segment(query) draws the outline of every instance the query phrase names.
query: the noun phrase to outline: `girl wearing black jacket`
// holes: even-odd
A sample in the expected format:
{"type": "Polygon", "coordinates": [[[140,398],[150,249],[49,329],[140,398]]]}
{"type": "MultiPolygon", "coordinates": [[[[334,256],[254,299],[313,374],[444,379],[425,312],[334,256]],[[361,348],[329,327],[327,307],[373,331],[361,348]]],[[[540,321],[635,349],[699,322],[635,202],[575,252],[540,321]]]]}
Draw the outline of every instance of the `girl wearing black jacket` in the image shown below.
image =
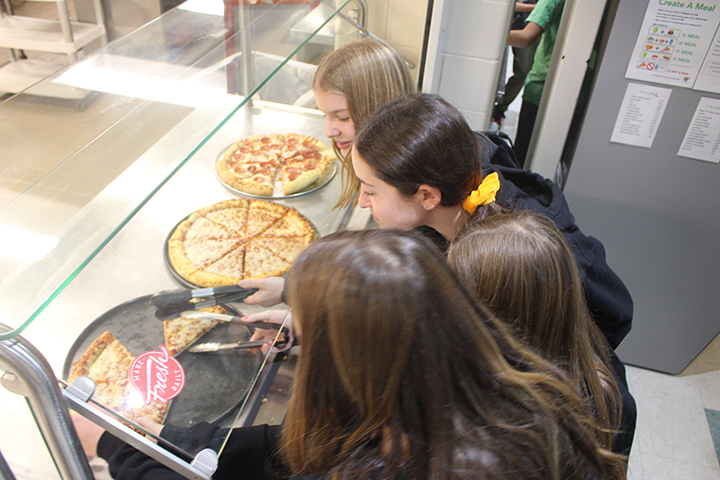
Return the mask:
{"type": "MultiPolygon", "coordinates": [[[[601,430],[588,407],[560,370],[517,342],[495,318],[462,286],[437,249],[417,234],[388,230],[335,233],[314,243],[298,256],[288,278],[288,301],[294,312],[295,333],[301,340],[301,351],[288,412],[280,432],[264,426],[237,430],[231,435],[231,445],[245,444],[249,450],[223,451],[215,479],[286,476],[291,478],[486,479],[612,480],[625,478],[623,458],[599,445],[601,430]],[[270,470],[261,462],[274,457],[270,470]],[[242,462],[242,458],[256,458],[255,464],[242,462]]],[[[117,480],[172,479],[181,478],[129,446],[114,443],[107,433],[102,436],[97,451],[108,460],[117,480]]]]}

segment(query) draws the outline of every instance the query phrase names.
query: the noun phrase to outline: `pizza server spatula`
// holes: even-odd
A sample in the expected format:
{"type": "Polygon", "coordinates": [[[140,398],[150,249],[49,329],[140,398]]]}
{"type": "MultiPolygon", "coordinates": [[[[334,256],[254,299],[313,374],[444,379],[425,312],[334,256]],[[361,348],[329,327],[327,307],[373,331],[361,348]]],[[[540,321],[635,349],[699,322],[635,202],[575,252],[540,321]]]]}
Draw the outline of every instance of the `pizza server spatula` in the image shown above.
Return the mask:
{"type": "Polygon", "coordinates": [[[181,312],[192,310],[200,310],[207,307],[240,301],[255,293],[259,289],[247,289],[236,286],[221,287],[193,290],[179,290],[160,292],[152,297],[150,302],[158,307],[155,313],[156,317],[163,320],[178,316],[181,312]],[[210,296],[210,297],[197,302],[190,301],[193,299],[199,299],[210,296]],[[201,295],[193,292],[201,292],[206,294],[201,295]]]}
{"type": "Polygon", "coordinates": [[[190,289],[182,289],[161,291],[153,295],[150,299],[150,303],[159,307],[186,302],[194,298],[215,297],[221,295],[238,293],[239,294],[246,293],[248,297],[257,291],[257,289],[249,289],[240,287],[236,285],[225,286],[212,288],[190,289]]]}
{"type": "Polygon", "coordinates": [[[253,329],[261,328],[259,329],[279,330],[283,333],[287,333],[289,328],[285,327],[280,328],[280,325],[273,323],[261,321],[249,322],[243,321],[241,316],[236,316],[209,312],[185,311],[178,315],[185,318],[202,319],[210,319],[217,320],[221,322],[233,322],[238,323],[253,329]]]}

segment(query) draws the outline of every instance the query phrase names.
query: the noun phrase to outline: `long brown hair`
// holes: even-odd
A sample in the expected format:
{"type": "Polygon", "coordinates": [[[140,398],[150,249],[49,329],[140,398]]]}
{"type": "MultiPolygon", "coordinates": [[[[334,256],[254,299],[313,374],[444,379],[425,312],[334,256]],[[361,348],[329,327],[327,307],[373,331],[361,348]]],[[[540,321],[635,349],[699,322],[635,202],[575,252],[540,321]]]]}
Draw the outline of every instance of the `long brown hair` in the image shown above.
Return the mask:
{"type": "Polygon", "coordinates": [[[384,478],[431,479],[451,478],[464,479],[624,479],[624,470],[620,457],[598,446],[592,414],[560,371],[516,342],[494,318],[460,284],[437,249],[411,232],[375,230],[335,233],[316,242],[297,257],[288,280],[288,299],[301,332],[302,350],[283,431],[283,450],[293,473],[326,473],[329,478],[384,478]]]}
{"type": "Polygon", "coordinates": [[[455,240],[448,252],[448,262],[468,289],[473,292],[494,314],[507,321],[517,336],[550,360],[559,364],[570,376],[575,385],[591,402],[602,430],[598,435],[606,448],[611,448],[613,433],[619,426],[621,402],[619,390],[612,375],[608,355],[610,347],[602,333],[592,320],[586,302],[574,256],[558,227],[548,218],[540,214],[525,211],[489,216],[481,221],[468,223],[455,240]]]}
{"type": "MultiPolygon", "coordinates": [[[[314,78],[313,89],[322,93],[343,95],[346,99],[350,116],[356,129],[361,127],[369,115],[383,105],[393,100],[415,92],[416,88],[409,70],[404,60],[393,47],[379,39],[371,36],[347,44],[325,57],[319,65],[314,78]]],[[[359,183],[354,173],[350,158],[343,158],[333,139],[333,148],[343,164],[343,191],[336,207],[348,206],[359,189],[359,183]]]]}

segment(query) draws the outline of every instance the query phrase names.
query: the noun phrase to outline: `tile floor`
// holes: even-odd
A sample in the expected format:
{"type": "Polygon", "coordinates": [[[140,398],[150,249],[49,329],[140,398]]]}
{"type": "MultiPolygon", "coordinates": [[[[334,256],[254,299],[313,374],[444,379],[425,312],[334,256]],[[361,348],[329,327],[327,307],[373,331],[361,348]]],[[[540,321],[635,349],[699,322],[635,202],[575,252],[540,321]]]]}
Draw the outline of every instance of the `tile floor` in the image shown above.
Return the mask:
{"type": "MultiPolygon", "coordinates": [[[[628,381],[638,406],[638,425],[629,465],[628,479],[635,480],[720,480],[720,466],[718,462],[719,445],[715,445],[708,420],[718,419],[720,408],[720,336],[680,375],[674,376],[634,367],[628,365],[628,381]]],[[[12,469],[17,480],[46,480],[60,478],[45,447],[23,398],[0,388],[0,450],[12,469]]],[[[507,114],[502,130],[514,138],[517,122],[518,99],[507,114]]],[[[31,325],[25,335],[31,342],[48,343],[47,332],[31,325]]],[[[38,8],[38,2],[24,2],[19,8],[38,8]]],[[[97,463],[97,478],[106,478],[101,463],[97,463]]],[[[64,356],[64,352],[43,352],[47,355],[58,357],[64,356]]],[[[716,425],[715,439],[720,442],[720,426],[716,425]]],[[[0,57],[1,65],[7,57],[0,57]]]]}

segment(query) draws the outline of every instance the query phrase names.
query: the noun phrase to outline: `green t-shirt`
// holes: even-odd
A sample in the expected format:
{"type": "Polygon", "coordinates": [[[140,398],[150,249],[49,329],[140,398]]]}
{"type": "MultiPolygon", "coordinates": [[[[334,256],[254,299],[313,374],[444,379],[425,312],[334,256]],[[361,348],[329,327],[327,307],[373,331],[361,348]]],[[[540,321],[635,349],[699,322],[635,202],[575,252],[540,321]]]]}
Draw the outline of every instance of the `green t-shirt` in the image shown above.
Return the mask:
{"type": "Polygon", "coordinates": [[[533,10],[529,15],[526,22],[532,22],[540,26],[543,30],[534,58],[533,66],[526,79],[523,96],[523,100],[539,106],[553,51],[563,11],[565,0],[539,0],[533,10]]]}

